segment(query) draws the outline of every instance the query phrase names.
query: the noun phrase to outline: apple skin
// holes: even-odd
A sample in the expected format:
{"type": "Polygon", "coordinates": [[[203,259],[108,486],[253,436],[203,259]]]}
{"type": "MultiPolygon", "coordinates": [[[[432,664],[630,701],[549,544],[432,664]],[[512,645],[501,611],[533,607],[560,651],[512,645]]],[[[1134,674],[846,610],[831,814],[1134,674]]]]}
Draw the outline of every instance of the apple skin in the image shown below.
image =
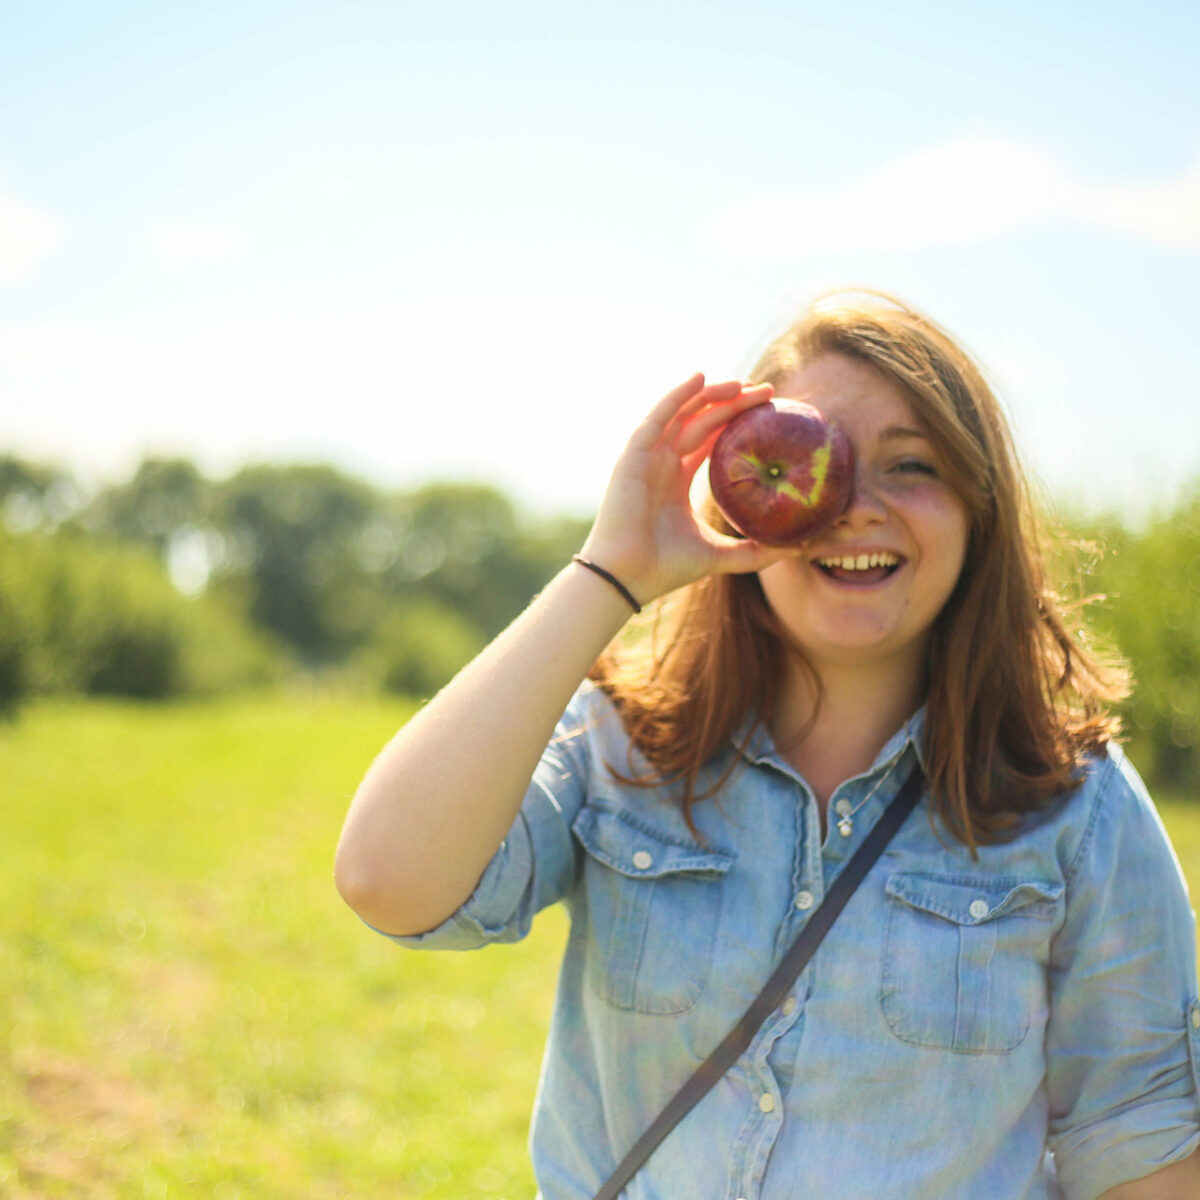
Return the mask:
{"type": "Polygon", "coordinates": [[[730,524],[742,534],[768,546],[795,546],[807,541],[833,523],[848,508],[854,485],[854,453],[848,437],[811,405],[783,397],[748,409],[733,419],[719,435],[710,457],[709,480],[715,502],[730,524]]]}

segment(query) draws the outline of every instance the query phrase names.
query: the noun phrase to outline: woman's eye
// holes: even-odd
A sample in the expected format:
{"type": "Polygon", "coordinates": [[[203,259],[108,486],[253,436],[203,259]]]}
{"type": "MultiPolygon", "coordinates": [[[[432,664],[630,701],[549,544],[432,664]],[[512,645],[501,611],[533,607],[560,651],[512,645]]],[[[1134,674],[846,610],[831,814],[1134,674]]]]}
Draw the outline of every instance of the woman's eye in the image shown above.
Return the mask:
{"type": "Polygon", "coordinates": [[[936,469],[931,462],[919,459],[904,459],[894,465],[893,470],[903,474],[921,474],[931,476],[937,476],[936,469]]]}

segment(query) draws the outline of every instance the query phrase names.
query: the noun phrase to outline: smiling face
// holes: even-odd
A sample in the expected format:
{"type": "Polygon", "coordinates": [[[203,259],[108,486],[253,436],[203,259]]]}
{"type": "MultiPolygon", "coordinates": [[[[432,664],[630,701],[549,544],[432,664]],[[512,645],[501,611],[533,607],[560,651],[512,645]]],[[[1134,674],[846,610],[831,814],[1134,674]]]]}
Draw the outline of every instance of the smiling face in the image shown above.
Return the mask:
{"type": "Polygon", "coordinates": [[[847,433],[856,453],[855,486],[850,505],[836,523],[797,551],[759,573],[765,597],[785,631],[821,676],[839,666],[888,665],[915,684],[922,676],[931,628],[959,579],[967,547],[969,520],[964,503],[943,479],[936,453],[904,391],[886,375],[861,360],[839,354],[824,354],[804,366],[777,386],[776,393],[809,402],[847,433]]]}

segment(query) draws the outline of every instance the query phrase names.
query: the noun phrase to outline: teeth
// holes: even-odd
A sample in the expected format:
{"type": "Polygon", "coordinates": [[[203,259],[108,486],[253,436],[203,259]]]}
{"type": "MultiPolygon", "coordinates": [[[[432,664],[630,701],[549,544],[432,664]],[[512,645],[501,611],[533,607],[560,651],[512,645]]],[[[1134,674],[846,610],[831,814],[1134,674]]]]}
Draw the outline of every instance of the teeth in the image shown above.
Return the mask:
{"type": "Polygon", "coordinates": [[[861,554],[854,556],[832,557],[823,558],[818,560],[820,566],[850,570],[866,570],[879,567],[889,567],[899,565],[898,557],[890,553],[884,553],[861,554]]]}

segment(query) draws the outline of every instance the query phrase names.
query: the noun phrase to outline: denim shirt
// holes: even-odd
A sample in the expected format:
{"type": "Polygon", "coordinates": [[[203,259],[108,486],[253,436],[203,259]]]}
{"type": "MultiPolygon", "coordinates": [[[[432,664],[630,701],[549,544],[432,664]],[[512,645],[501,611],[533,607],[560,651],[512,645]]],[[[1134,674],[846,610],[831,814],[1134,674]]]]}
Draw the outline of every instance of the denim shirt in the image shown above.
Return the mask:
{"type": "MultiPolygon", "coordinates": [[[[1200,1003],[1197,999],[1194,922],[1182,874],[1156,811],[1132,767],[1116,748],[1090,766],[1084,782],[1047,812],[1027,817],[1014,840],[980,848],[978,861],[919,805],[859,887],[793,989],[731,1070],[665,1140],[623,1193],[630,1200],[792,1200],[797,1196],[1017,1200],[1058,1197],[1083,1200],[1186,1157],[1200,1145],[1200,1003]]],[[[608,766],[628,775],[629,742],[606,696],[587,684],[570,705],[532,780],[519,817],[468,901],[439,928],[398,943],[460,950],[523,937],[540,908],[564,901],[572,921],[530,1135],[534,1170],[543,1200],[588,1199],[666,1103],[742,1014],[921,754],[922,712],[885,744],[871,770],[840,785],[830,800],[831,826],[824,836],[810,787],[759,729],[718,796],[695,805],[696,838],[664,792],[620,783],[608,766]],[[834,810],[841,799],[854,809],[852,834],[840,835],[834,810]]],[[[700,782],[714,781],[731,763],[719,755],[700,782]]]]}

